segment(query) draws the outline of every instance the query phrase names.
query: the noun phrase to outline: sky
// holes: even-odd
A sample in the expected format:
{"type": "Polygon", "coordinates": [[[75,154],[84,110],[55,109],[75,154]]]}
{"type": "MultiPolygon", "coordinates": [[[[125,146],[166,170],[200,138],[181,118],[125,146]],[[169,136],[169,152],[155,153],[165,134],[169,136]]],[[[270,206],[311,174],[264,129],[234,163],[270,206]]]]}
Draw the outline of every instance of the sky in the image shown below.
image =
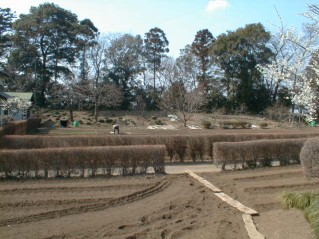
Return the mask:
{"type": "Polygon", "coordinates": [[[92,21],[102,34],[113,33],[130,33],[134,35],[140,34],[143,37],[151,28],[158,27],[164,31],[169,42],[170,55],[176,58],[185,46],[192,43],[197,32],[204,29],[208,29],[215,37],[228,31],[233,31],[248,24],[255,23],[262,23],[268,31],[275,32],[280,25],[281,19],[285,27],[294,27],[300,31],[303,23],[307,22],[307,19],[300,14],[307,10],[307,4],[319,4],[319,0],[50,0],[0,0],[0,8],[11,8],[17,15],[29,13],[30,6],[36,7],[45,2],[52,2],[67,10],[77,15],[80,21],[87,18],[92,21]]]}

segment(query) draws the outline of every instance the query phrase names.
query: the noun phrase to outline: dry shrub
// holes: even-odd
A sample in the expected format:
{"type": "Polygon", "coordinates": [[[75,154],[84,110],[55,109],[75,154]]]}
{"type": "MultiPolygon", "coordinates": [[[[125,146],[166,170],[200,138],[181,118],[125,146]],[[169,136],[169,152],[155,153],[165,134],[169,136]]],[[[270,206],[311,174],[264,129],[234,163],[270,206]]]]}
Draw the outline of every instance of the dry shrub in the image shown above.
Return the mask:
{"type": "Polygon", "coordinates": [[[15,151],[12,155],[12,151],[5,151],[1,152],[0,161],[0,165],[1,173],[3,173],[4,174],[6,178],[21,177],[22,177],[26,178],[31,176],[31,171],[37,169],[38,169],[37,161],[37,157],[32,157],[32,154],[29,152],[27,152],[16,150],[15,151]]]}
{"type": "Polygon", "coordinates": [[[187,141],[186,137],[177,136],[172,138],[172,143],[174,150],[179,157],[180,162],[184,162],[187,150],[187,141]]]}
{"type": "Polygon", "coordinates": [[[195,136],[188,140],[188,148],[189,154],[193,162],[195,162],[198,157],[201,160],[203,160],[203,156],[205,151],[205,139],[202,137],[197,137],[195,136]]]}
{"type": "Polygon", "coordinates": [[[235,141],[235,134],[212,134],[214,135],[210,135],[204,136],[205,140],[205,152],[208,157],[212,159],[214,159],[214,153],[213,151],[214,143],[219,142],[226,142],[231,141],[231,142],[235,141]]]}
{"type": "Polygon", "coordinates": [[[213,144],[213,149],[214,163],[217,165],[221,165],[222,170],[224,170],[226,169],[226,165],[233,164],[233,165],[237,165],[236,160],[236,151],[235,147],[233,147],[228,143],[227,143],[218,142],[213,144]]]}
{"type": "Polygon", "coordinates": [[[305,175],[308,177],[319,177],[319,138],[315,138],[311,139],[308,139],[301,150],[300,155],[301,162],[304,170],[305,175]]]}
{"type": "Polygon", "coordinates": [[[24,135],[38,128],[39,127],[41,122],[41,118],[31,118],[27,120],[16,121],[5,125],[4,125],[1,130],[0,136],[3,135],[24,135]]]}
{"type": "Polygon", "coordinates": [[[243,168],[247,168],[260,166],[263,167],[267,166],[271,166],[272,161],[277,160],[281,161],[284,157],[287,163],[292,164],[300,161],[295,158],[300,156],[299,155],[301,149],[306,139],[279,139],[275,140],[264,140],[254,141],[232,142],[226,142],[214,143],[214,161],[217,165],[221,165],[222,169],[225,170],[226,165],[232,165],[235,169],[239,164],[243,168]]]}
{"type": "Polygon", "coordinates": [[[10,123],[4,126],[4,128],[5,134],[9,134],[22,135],[26,134],[27,130],[27,121],[17,121],[10,123]]]}
{"type": "Polygon", "coordinates": [[[33,131],[40,127],[41,122],[41,118],[30,118],[27,120],[27,124],[26,133],[32,132],[33,131]]]}
{"type": "Polygon", "coordinates": [[[165,140],[166,151],[169,158],[169,161],[172,162],[174,156],[174,152],[173,141],[171,137],[167,138],[167,140],[165,140]]]}
{"type": "Polygon", "coordinates": [[[214,141],[210,138],[212,137],[205,137],[205,153],[209,158],[213,160],[214,156],[213,158],[213,145],[214,141]]]}
{"type": "Polygon", "coordinates": [[[147,146],[144,146],[147,148],[149,155],[150,153],[150,158],[152,161],[152,165],[155,173],[156,173],[160,174],[165,173],[165,146],[158,145],[153,147],[157,149],[158,150],[153,150],[147,146]]]}
{"type": "Polygon", "coordinates": [[[16,177],[20,177],[24,178],[31,177],[31,171],[38,175],[39,171],[44,171],[45,177],[48,177],[48,171],[53,170],[56,177],[70,177],[73,172],[80,171],[80,176],[84,176],[84,171],[88,171],[89,175],[94,177],[97,173],[98,169],[102,169],[102,174],[113,175],[115,168],[120,168],[123,175],[130,174],[145,173],[149,167],[153,167],[155,173],[165,173],[164,163],[165,155],[165,145],[140,145],[138,146],[129,146],[87,147],[59,148],[38,149],[4,150],[0,151],[0,172],[5,178],[16,177]]]}

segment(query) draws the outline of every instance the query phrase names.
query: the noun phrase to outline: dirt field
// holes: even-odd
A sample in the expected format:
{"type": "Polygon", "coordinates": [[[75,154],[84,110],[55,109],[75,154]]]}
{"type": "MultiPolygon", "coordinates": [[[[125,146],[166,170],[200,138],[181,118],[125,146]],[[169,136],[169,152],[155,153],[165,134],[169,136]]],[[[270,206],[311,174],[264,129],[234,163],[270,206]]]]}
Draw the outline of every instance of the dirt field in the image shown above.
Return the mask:
{"type": "Polygon", "coordinates": [[[245,205],[257,211],[260,215],[253,218],[259,232],[266,236],[266,238],[277,239],[285,238],[294,239],[316,239],[313,234],[301,211],[295,210],[283,210],[280,203],[280,196],[284,191],[299,192],[304,192],[308,191],[319,193],[319,179],[307,180],[303,175],[301,166],[289,166],[287,167],[278,167],[231,172],[212,174],[201,174],[201,176],[212,183],[233,198],[239,201],[245,205]]]}
{"type": "MultiPolygon", "coordinates": [[[[0,182],[0,238],[131,238],[149,238],[153,239],[162,238],[209,238],[242,239],[249,238],[243,222],[241,213],[219,199],[208,189],[192,178],[184,174],[178,175],[121,177],[88,179],[50,180],[33,180],[21,182],[8,181],[0,182]]],[[[227,194],[259,212],[260,216],[254,217],[258,230],[269,238],[314,239],[310,229],[301,212],[282,210],[278,198],[282,191],[314,191],[319,192],[319,180],[306,180],[302,174],[301,167],[281,167],[277,168],[221,173],[215,172],[199,174],[221,189],[227,194]]]]}

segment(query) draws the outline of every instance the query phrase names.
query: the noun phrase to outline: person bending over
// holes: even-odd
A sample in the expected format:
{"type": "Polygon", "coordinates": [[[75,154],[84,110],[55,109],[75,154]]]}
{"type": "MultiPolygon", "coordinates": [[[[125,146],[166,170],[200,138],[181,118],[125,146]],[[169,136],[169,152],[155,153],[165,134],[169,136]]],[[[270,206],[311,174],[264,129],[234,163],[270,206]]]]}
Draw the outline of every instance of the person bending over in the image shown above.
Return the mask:
{"type": "Polygon", "coordinates": [[[114,126],[113,124],[113,131],[115,135],[116,131],[119,135],[119,124],[115,124],[114,126]]]}

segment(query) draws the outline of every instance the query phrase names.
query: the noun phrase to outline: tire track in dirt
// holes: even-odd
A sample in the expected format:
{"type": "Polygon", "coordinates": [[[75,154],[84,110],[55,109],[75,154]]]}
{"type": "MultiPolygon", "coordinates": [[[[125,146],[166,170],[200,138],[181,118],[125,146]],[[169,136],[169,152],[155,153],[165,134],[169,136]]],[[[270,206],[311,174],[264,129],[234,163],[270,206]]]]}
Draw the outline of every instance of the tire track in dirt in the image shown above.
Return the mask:
{"type": "Polygon", "coordinates": [[[80,199],[60,200],[49,200],[31,201],[27,201],[29,200],[10,203],[0,203],[0,208],[13,208],[24,207],[43,206],[59,206],[63,205],[80,204],[93,204],[106,202],[112,200],[112,198],[96,198],[92,199],[80,199]]]}
{"type": "Polygon", "coordinates": [[[128,195],[113,199],[102,200],[102,202],[90,203],[85,205],[77,206],[73,206],[66,209],[58,210],[51,211],[27,216],[14,218],[6,220],[0,220],[0,226],[12,225],[17,224],[38,221],[46,219],[49,219],[61,217],[73,214],[77,214],[81,213],[90,212],[101,210],[108,208],[122,205],[143,199],[161,191],[168,187],[171,183],[166,180],[158,182],[149,187],[145,189],[128,195]]]}
{"type": "Polygon", "coordinates": [[[41,193],[50,191],[65,191],[70,192],[75,191],[73,192],[82,191],[80,192],[87,191],[104,190],[108,190],[117,189],[115,190],[121,189],[125,189],[130,188],[128,189],[135,188],[139,188],[148,187],[152,185],[153,184],[131,184],[133,185],[127,184],[121,184],[117,185],[113,185],[97,186],[75,187],[47,187],[27,188],[22,188],[4,189],[0,190],[0,194],[21,193],[28,193],[41,192],[41,193]]]}
{"type": "Polygon", "coordinates": [[[112,230],[104,227],[97,229],[95,233],[89,235],[93,238],[127,238],[125,239],[134,238],[161,238],[165,239],[182,237],[181,236],[188,233],[186,232],[199,226],[199,217],[203,216],[201,213],[202,210],[201,206],[205,200],[205,196],[206,191],[201,189],[194,189],[204,196],[193,198],[195,197],[190,197],[184,200],[184,198],[176,201],[172,201],[156,210],[142,216],[133,224],[122,224],[112,230]],[[155,231],[161,235],[156,235],[155,231]]]}

